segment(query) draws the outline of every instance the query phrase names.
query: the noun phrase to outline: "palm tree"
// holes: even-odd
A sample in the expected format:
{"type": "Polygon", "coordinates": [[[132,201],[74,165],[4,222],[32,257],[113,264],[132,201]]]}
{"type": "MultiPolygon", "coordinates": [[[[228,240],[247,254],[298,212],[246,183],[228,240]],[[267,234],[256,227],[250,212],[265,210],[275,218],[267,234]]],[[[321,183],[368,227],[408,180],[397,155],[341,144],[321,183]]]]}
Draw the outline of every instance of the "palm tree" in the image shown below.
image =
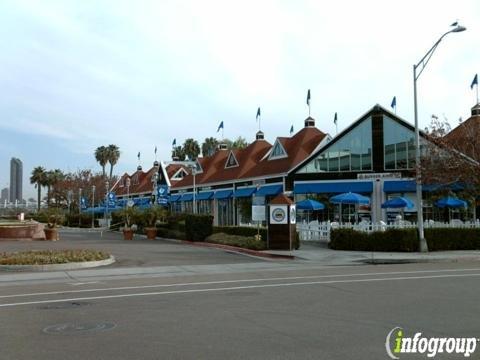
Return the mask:
{"type": "Polygon", "coordinates": [[[60,169],[56,169],[51,171],[47,172],[48,176],[48,178],[47,182],[49,187],[48,190],[48,202],[49,202],[53,191],[53,194],[54,192],[55,202],[58,204],[59,201],[57,192],[56,191],[56,186],[59,182],[63,180],[65,176],[61,170],[60,169]],[[52,192],[50,188],[50,187],[54,187],[52,192]]]}
{"type": "Polygon", "coordinates": [[[183,145],[183,151],[186,156],[188,156],[189,160],[196,160],[198,156],[200,153],[200,147],[197,141],[192,138],[188,138],[190,139],[186,139],[183,145]]]}
{"type": "Polygon", "coordinates": [[[99,146],[95,151],[95,157],[97,161],[101,166],[102,168],[102,172],[104,178],[106,176],[105,167],[108,162],[108,155],[107,148],[104,146],[99,146]]]}
{"type": "Polygon", "coordinates": [[[114,166],[118,161],[120,157],[120,152],[119,147],[113,144],[110,144],[106,149],[108,162],[110,163],[110,173],[109,177],[110,181],[112,179],[113,169],[114,166]]]}
{"type": "Polygon", "coordinates": [[[202,153],[204,157],[210,156],[214,154],[217,148],[218,144],[218,140],[213,137],[210,137],[205,139],[202,145],[202,153]]]}
{"type": "Polygon", "coordinates": [[[37,205],[38,211],[40,210],[41,200],[41,189],[44,184],[46,179],[46,175],[45,168],[41,167],[42,166],[38,166],[33,169],[30,179],[30,183],[35,185],[37,189],[37,205]]]}

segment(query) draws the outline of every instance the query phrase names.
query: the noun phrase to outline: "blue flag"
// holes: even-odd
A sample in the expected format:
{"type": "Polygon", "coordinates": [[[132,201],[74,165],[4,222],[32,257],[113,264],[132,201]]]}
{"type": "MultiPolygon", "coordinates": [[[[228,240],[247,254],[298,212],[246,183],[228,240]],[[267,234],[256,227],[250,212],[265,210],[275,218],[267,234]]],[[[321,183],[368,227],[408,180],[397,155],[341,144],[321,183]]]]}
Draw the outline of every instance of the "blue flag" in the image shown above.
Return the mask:
{"type": "Polygon", "coordinates": [[[176,139],[177,138],[173,139],[172,146],[172,147],[176,146],[176,139]]]}
{"type": "Polygon", "coordinates": [[[256,117],[257,122],[259,120],[257,119],[261,116],[261,112],[260,107],[258,107],[256,117]]]}
{"type": "Polygon", "coordinates": [[[155,146],[155,148],[154,153],[157,154],[157,146],[155,146]]]}
{"type": "Polygon", "coordinates": [[[108,206],[111,207],[115,207],[116,203],[116,196],[114,192],[109,192],[107,198],[108,202],[108,206]]]}
{"type": "Polygon", "coordinates": [[[292,124],[290,130],[290,135],[292,135],[294,131],[294,128],[292,124]]]}
{"type": "Polygon", "coordinates": [[[306,102],[308,106],[309,105],[310,105],[311,94],[310,93],[310,89],[308,89],[307,98],[306,102]]]}
{"type": "Polygon", "coordinates": [[[396,108],[396,96],[394,96],[391,103],[391,107],[392,109],[396,108]]]}
{"type": "Polygon", "coordinates": [[[139,151],[137,155],[138,159],[139,161],[140,159],[141,154],[139,151]]]}
{"type": "Polygon", "coordinates": [[[335,112],[334,119],[334,123],[336,126],[338,118],[337,117],[337,112],[335,112]]]}
{"type": "Polygon", "coordinates": [[[86,209],[87,207],[87,201],[85,197],[81,197],[80,201],[81,203],[81,209],[86,209]]]}
{"type": "Polygon", "coordinates": [[[471,84],[471,88],[472,90],[474,86],[477,85],[478,87],[478,74],[476,74],[471,84]]]}
{"type": "Polygon", "coordinates": [[[218,127],[217,132],[221,131],[220,130],[220,129],[224,129],[224,123],[222,120],[218,127]]]}

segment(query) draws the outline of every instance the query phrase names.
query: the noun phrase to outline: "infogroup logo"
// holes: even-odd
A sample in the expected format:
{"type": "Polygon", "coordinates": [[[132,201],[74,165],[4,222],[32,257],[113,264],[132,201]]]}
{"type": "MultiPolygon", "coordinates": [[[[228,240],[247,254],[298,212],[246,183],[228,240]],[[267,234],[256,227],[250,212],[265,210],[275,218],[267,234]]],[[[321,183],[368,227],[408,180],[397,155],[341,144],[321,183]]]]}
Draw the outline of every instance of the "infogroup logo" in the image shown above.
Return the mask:
{"type": "Polygon", "coordinates": [[[396,327],[387,334],[385,345],[388,356],[392,359],[400,359],[400,354],[423,354],[429,358],[433,358],[439,354],[463,354],[464,357],[469,357],[475,352],[479,339],[473,337],[471,338],[448,338],[430,337],[432,338],[423,337],[421,332],[415,333],[413,337],[406,337],[403,329],[399,327],[396,327]]]}

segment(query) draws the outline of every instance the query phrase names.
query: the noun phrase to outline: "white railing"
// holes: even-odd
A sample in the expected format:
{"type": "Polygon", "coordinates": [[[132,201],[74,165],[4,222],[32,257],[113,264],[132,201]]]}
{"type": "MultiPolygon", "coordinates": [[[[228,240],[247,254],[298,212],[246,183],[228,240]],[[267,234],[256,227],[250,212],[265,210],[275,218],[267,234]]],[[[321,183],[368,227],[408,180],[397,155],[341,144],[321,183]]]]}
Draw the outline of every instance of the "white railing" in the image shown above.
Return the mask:
{"type": "MultiPolygon", "coordinates": [[[[296,227],[301,241],[324,241],[328,242],[330,239],[330,233],[331,229],[352,229],[358,231],[370,232],[381,231],[385,231],[389,229],[416,229],[418,224],[406,221],[401,221],[390,224],[382,223],[384,222],[376,223],[363,222],[358,224],[346,223],[341,224],[334,222],[321,222],[314,221],[309,223],[303,223],[299,222],[296,227]]],[[[470,222],[469,221],[465,222],[458,220],[453,220],[448,223],[429,221],[424,222],[424,229],[445,228],[480,228],[480,221],[470,222]]]]}

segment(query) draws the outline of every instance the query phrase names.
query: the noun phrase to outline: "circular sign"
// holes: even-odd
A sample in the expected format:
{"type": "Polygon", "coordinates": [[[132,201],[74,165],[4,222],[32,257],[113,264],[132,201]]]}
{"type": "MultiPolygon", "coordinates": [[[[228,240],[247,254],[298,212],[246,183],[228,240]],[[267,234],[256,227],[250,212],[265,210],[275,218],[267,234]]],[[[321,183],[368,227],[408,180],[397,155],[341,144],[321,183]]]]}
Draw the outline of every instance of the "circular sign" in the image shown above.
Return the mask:
{"type": "Polygon", "coordinates": [[[285,220],[286,214],[283,208],[277,208],[273,210],[272,215],[273,220],[277,222],[282,222],[285,220]]]}
{"type": "Polygon", "coordinates": [[[130,199],[130,200],[127,201],[127,206],[129,207],[133,207],[134,205],[134,201],[130,199]]]}

